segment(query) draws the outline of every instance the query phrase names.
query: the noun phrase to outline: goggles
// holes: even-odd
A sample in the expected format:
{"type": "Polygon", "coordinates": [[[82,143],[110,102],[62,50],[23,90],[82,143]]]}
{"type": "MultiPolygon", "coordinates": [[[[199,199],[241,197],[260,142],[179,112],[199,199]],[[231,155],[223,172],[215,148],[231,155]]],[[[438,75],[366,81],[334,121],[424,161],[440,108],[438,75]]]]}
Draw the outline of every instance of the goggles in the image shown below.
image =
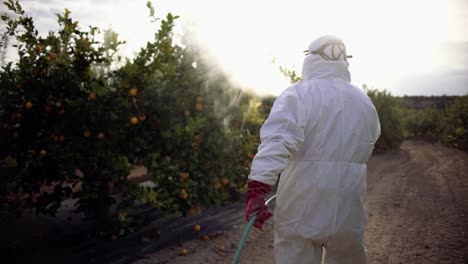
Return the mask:
{"type": "Polygon", "coordinates": [[[305,50],[304,52],[306,56],[312,54],[321,56],[324,59],[328,61],[336,61],[343,60],[343,58],[346,62],[348,58],[352,58],[352,56],[346,54],[346,49],[344,45],[341,41],[335,40],[330,40],[321,46],[317,49],[313,51],[305,50]]]}

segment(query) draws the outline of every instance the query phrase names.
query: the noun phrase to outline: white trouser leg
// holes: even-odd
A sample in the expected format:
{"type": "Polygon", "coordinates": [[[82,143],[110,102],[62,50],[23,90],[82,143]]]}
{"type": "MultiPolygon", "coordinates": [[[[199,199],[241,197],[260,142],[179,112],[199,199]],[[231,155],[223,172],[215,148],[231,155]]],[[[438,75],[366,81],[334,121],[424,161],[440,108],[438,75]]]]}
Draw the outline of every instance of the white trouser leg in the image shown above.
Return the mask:
{"type": "Polygon", "coordinates": [[[321,264],[322,260],[322,245],[318,244],[311,240],[296,240],[282,241],[275,244],[275,264],[321,264]]]}
{"type": "Polygon", "coordinates": [[[363,234],[350,233],[346,234],[342,233],[335,236],[324,245],[326,251],[325,258],[325,264],[367,264],[368,262],[367,250],[364,244],[363,238],[363,234]]]}

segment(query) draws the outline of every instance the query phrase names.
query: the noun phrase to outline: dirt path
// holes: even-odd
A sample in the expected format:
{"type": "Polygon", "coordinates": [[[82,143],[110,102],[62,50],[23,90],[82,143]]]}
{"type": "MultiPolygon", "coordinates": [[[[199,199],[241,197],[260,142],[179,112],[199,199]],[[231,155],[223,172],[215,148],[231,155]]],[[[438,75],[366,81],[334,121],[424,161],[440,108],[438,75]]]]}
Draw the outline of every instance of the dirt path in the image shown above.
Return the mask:
{"type": "Polygon", "coordinates": [[[369,164],[368,198],[367,202],[369,217],[366,239],[371,258],[371,263],[467,263],[468,259],[468,155],[458,151],[431,144],[414,141],[406,141],[399,152],[375,157],[369,164]]]}
{"type": "MultiPolygon", "coordinates": [[[[373,156],[368,164],[368,189],[367,198],[368,226],[366,236],[366,242],[372,264],[410,264],[414,263],[435,264],[468,264],[468,154],[436,144],[412,140],[403,142],[401,150],[373,156]]],[[[208,241],[194,240],[150,254],[146,254],[139,260],[131,264],[168,263],[184,264],[207,263],[231,263],[239,240],[245,225],[241,224],[230,231],[220,234],[208,241]],[[188,250],[187,256],[181,256],[180,251],[183,247],[188,250]],[[218,248],[221,244],[226,248],[222,253],[218,248]]],[[[269,222],[264,233],[256,230],[251,232],[241,259],[240,263],[273,263],[273,223],[269,222]]]]}

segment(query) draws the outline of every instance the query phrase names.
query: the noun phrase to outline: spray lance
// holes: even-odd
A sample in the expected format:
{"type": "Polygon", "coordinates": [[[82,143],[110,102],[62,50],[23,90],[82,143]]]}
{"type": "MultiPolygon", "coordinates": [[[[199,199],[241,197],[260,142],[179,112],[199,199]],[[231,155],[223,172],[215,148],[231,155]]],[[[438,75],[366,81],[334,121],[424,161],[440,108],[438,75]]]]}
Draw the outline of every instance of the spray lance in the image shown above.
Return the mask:
{"type": "MultiPolygon", "coordinates": [[[[234,259],[233,258],[232,264],[236,264],[239,262],[240,256],[246,240],[251,229],[255,221],[257,214],[256,212],[255,214],[253,214],[246,226],[243,233],[237,248],[234,259]]],[[[267,205],[276,198],[276,195],[274,195],[268,199],[265,203],[265,205],[267,205]]]]}

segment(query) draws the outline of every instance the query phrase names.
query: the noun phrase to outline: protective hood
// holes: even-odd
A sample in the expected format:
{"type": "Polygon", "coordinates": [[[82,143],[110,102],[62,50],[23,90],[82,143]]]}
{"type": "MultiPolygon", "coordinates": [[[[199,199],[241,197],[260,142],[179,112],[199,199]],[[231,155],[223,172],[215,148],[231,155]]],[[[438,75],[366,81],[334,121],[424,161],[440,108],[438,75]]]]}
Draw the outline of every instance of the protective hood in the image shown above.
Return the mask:
{"type": "Polygon", "coordinates": [[[306,57],[303,65],[302,76],[303,80],[318,79],[328,79],[341,78],[350,82],[350,74],[348,69],[349,65],[347,58],[346,49],[342,41],[337,37],[330,35],[326,35],[315,40],[311,43],[306,51],[308,55],[306,57]]]}
{"type": "Polygon", "coordinates": [[[350,71],[348,70],[349,64],[347,61],[327,61],[318,55],[308,54],[304,61],[302,72],[302,80],[319,79],[328,79],[341,78],[349,82],[351,81],[350,71]]]}

